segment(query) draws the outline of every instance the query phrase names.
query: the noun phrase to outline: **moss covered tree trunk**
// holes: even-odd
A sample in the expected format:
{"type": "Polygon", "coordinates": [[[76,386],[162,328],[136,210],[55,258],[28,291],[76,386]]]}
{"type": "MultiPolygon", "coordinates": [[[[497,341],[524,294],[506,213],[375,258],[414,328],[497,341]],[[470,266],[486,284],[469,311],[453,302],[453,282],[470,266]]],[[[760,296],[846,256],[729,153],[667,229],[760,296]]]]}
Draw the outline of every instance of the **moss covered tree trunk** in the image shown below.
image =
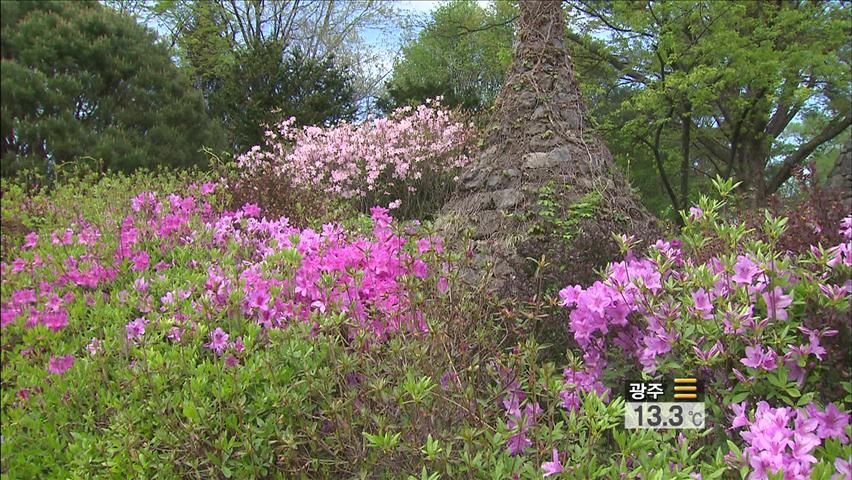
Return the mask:
{"type": "Polygon", "coordinates": [[[486,277],[490,286],[516,298],[527,298],[545,290],[554,290],[570,283],[590,283],[596,279],[594,269],[618,257],[618,249],[611,233],[625,233],[647,242],[658,235],[656,220],[640,203],[622,174],[617,169],[607,148],[586,122],[586,109],[574,77],[574,69],[563,39],[565,27],[561,1],[521,1],[519,31],[513,50],[512,63],[488,127],[485,147],[472,166],[461,175],[459,190],[445,206],[438,224],[449,237],[460,237],[465,228],[472,232],[472,265],[464,273],[472,282],[486,277]]]}

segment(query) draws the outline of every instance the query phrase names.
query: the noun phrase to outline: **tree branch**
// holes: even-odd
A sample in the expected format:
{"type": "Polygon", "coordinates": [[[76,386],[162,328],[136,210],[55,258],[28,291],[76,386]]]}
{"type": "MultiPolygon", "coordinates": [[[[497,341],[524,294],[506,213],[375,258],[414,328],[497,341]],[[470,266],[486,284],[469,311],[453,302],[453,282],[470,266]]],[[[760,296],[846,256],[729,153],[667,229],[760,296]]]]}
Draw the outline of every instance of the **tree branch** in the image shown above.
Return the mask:
{"type": "Polygon", "coordinates": [[[602,60],[610,64],[625,76],[637,82],[644,84],[648,84],[649,80],[645,75],[630,68],[626,62],[605,51],[601,46],[589,42],[580,35],[568,29],[565,35],[570,40],[578,44],[589,53],[602,60]]]}
{"type": "Polygon", "coordinates": [[[779,169],[769,182],[767,188],[767,194],[771,194],[777,191],[784,182],[791,176],[794,169],[799,164],[819,146],[837,136],[852,124],[852,114],[847,112],[842,116],[836,117],[815,137],[801,146],[794,152],[785,158],[781,164],[779,169]]]}

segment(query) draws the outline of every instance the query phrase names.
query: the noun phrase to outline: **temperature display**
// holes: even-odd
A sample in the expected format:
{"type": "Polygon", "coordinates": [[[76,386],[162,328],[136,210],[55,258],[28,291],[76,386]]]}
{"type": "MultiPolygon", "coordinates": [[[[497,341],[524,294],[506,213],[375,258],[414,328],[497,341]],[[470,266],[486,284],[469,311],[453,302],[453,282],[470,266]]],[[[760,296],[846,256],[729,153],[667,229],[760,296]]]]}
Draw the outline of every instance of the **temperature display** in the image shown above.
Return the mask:
{"type": "Polygon", "coordinates": [[[703,429],[705,425],[705,407],[703,402],[658,402],[654,403],[646,402],[641,403],[635,402],[627,402],[625,413],[625,428],[632,429],[703,429]]]}

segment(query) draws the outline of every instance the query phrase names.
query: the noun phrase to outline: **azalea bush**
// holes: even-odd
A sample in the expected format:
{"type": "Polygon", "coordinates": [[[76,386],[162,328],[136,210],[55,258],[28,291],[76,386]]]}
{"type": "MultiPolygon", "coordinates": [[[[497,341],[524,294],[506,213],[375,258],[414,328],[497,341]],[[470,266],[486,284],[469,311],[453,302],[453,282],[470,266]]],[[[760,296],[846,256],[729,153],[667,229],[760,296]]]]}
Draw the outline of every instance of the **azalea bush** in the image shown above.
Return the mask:
{"type": "MultiPolygon", "coordinates": [[[[559,292],[564,305],[570,309],[570,329],[583,353],[583,368],[565,371],[568,383],[574,385],[565,398],[565,407],[578,408],[577,392],[591,393],[612,399],[611,387],[634,375],[697,374],[705,380],[713,434],[699,441],[700,445],[724,449],[726,434],[736,439],[725,459],[728,465],[749,473],[749,479],[778,475],[788,478],[822,478],[836,469],[840,476],[849,469],[849,409],[852,404],[852,360],[848,346],[852,340],[849,321],[852,281],[852,216],[837,223],[843,241],[835,245],[811,245],[808,251],[796,255],[778,247],[778,240],[785,231],[786,219],[767,216],[759,234],[739,222],[726,209],[734,184],[718,182],[722,200],[704,199],[685,216],[686,226],[679,240],[657,242],[646,257],[636,257],[629,251],[624,261],[609,265],[604,279],[588,287],[570,286],[559,292]],[[716,254],[705,259],[708,247],[716,254]]],[[[625,251],[631,243],[624,238],[625,251]]]]}
{"type": "Polygon", "coordinates": [[[221,179],[199,174],[175,178],[139,174],[133,177],[110,176],[31,197],[4,183],[3,219],[15,217],[22,227],[4,247],[0,285],[2,478],[543,478],[847,478],[850,465],[849,386],[850,219],[839,220],[842,242],[793,254],[777,246],[785,221],[768,216],[759,232],[748,230],[728,208],[732,184],[721,184],[722,200],[703,199],[688,215],[681,238],[660,242],[644,254],[630,251],[630,238],[622,239],[625,259],[610,265],[593,285],[565,287],[557,297],[525,305],[492,297],[457,278],[471,259],[444,243],[428,223],[397,221],[386,209],[313,228],[297,227],[249,202],[235,209],[221,179]],[[625,430],[623,380],[684,372],[705,380],[708,414],[706,430],[625,430]],[[573,345],[549,343],[553,324],[569,332],[573,345]]]}
{"type": "Polygon", "coordinates": [[[290,118],[265,132],[266,141],[236,159],[246,178],[252,178],[272,172],[288,179],[296,186],[307,187],[351,201],[364,212],[376,204],[398,209],[397,214],[404,218],[422,218],[441,206],[452,188],[452,180],[458,169],[468,163],[473,130],[470,124],[442,107],[438,101],[430,101],[417,107],[402,107],[390,113],[387,117],[370,119],[360,124],[344,123],[328,128],[313,126],[294,128],[295,118],[290,118]]]}
{"type": "MultiPolygon", "coordinates": [[[[248,204],[238,211],[217,211],[217,185],[210,182],[186,187],[183,195],[142,191],[117,211],[78,217],[61,228],[45,228],[28,233],[2,268],[3,469],[16,477],[110,474],[144,475],[164,467],[161,458],[170,459],[168,470],[180,475],[207,471],[212,464],[227,472],[228,464],[169,449],[180,443],[197,444],[192,436],[153,440],[155,436],[202,419],[200,412],[227,414],[220,409],[226,391],[238,395],[226,423],[238,417],[243,422],[246,396],[253,388],[240,379],[257,381],[264,375],[285,375],[285,367],[310,351],[321,366],[323,342],[310,340],[325,328],[334,331],[354,352],[385,341],[393,334],[423,335],[429,329],[416,304],[424,298],[408,295],[412,285],[431,279],[433,289],[441,290],[446,281],[433,257],[444,250],[440,239],[395,233],[386,210],[375,208],[361,233],[345,233],[339,225],[327,224],[319,231],[291,227],[286,218],[267,220],[256,206],[248,204]],[[218,384],[215,404],[199,405],[213,376],[231,385],[218,384]],[[297,344],[273,342],[277,330],[287,330],[297,344]],[[113,456],[112,447],[124,444],[126,456],[113,456]],[[175,459],[178,454],[194,457],[185,464],[175,459]],[[252,356],[272,341],[271,351],[252,356]]],[[[251,408],[274,408],[275,396],[253,402],[251,408]]],[[[273,466],[279,460],[254,457],[250,463],[273,466]]],[[[293,413],[311,411],[306,396],[293,413]]],[[[285,426],[277,420],[263,430],[270,434],[285,426]]]]}

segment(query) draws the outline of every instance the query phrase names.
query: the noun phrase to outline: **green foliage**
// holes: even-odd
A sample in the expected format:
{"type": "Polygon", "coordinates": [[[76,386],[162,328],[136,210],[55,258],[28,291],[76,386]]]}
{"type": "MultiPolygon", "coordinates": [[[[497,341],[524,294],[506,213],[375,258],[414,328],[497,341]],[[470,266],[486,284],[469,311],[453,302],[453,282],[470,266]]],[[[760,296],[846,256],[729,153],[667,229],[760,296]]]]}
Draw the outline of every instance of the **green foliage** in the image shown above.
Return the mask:
{"type": "Polygon", "coordinates": [[[321,61],[306,57],[298,48],[286,53],[283,44],[269,43],[239,50],[233,56],[233,64],[226,67],[221,77],[205,78],[204,83],[214,85],[208,93],[211,114],[220,119],[229,133],[233,148],[239,152],[261,143],[266,129],[291,116],[296,118],[297,125],[315,125],[328,126],[343,120],[352,120],[356,112],[351,74],[346,70],[336,66],[331,56],[321,61]]]}
{"type": "Polygon", "coordinates": [[[742,192],[759,201],[778,190],[810,155],[828,150],[852,120],[848,27],[852,11],[849,4],[828,2],[735,3],[715,2],[578,2],[571,2],[568,37],[577,48],[578,74],[595,116],[615,157],[629,168],[647,203],[657,211],[666,203],[672,204],[669,215],[688,206],[716,175],[732,176],[743,182],[742,192]]]}
{"type": "MultiPolygon", "coordinates": [[[[551,182],[538,189],[537,214],[546,223],[547,229],[539,228],[539,233],[546,231],[558,236],[568,243],[579,231],[580,222],[585,219],[590,219],[594,217],[602,199],[602,194],[596,190],[589,192],[570,204],[565,210],[561,212],[560,203],[566,192],[556,192],[555,182],[551,182]]],[[[564,185],[563,189],[569,189],[570,185],[564,185]]]]}
{"type": "Polygon", "coordinates": [[[187,166],[204,160],[198,152],[202,146],[218,148],[223,146],[220,128],[205,116],[203,100],[172,62],[167,49],[156,44],[156,37],[132,20],[94,2],[2,2],[2,115],[2,175],[11,175],[27,168],[40,172],[54,171],[64,164],[90,157],[102,172],[108,168],[125,171],[158,165],[187,166]]]}
{"type": "MultiPolygon", "coordinates": [[[[186,26],[176,38],[177,47],[183,66],[204,94],[210,114],[221,121],[227,132],[230,145],[235,152],[242,152],[262,142],[265,129],[293,115],[299,125],[330,125],[342,120],[352,120],[356,112],[354,78],[348,68],[339,64],[332,52],[322,56],[311,53],[280,31],[282,19],[276,16],[260,18],[274,13],[263,9],[292,8],[284,4],[256,5],[257,11],[250,15],[251,10],[234,10],[224,2],[193,1],[182,4],[163,2],[158,5],[162,15],[169,13],[185,17],[186,26]],[[251,20],[275,23],[266,28],[278,30],[268,32],[254,31],[249,35],[238,25],[251,20]]],[[[299,13],[295,10],[280,15],[299,13]]]]}
{"type": "Polygon", "coordinates": [[[444,105],[476,110],[489,107],[500,90],[509,64],[512,35],[512,21],[516,15],[514,6],[509,2],[500,0],[486,10],[473,0],[455,0],[436,9],[426,27],[420,31],[416,39],[404,46],[401,59],[395,64],[392,74],[386,85],[387,93],[379,102],[379,106],[387,112],[401,106],[423,103],[425,99],[442,96],[444,105]]]}
{"type": "MultiPolygon", "coordinates": [[[[347,315],[329,310],[280,329],[263,329],[237,308],[217,310],[204,295],[177,300],[172,313],[141,312],[147,296],[154,304],[169,292],[196,288],[207,280],[209,264],[232,268],[256,252],[235,247],[228,255],[211,246],[211,232],[199,229],[190,242],[175,244],[147,236],[145,247],[170,265],[158,272],[133,274],[124,268],[112,282],[66,300],[71,322],[58,334],[39,324],[31,328],[4,327],[0,356],[4,369],[0,398],[3,426],[0,472],[4,478],[410,478],[539,479],[555,447],[565,468],[558,478],[585,479],[650,478],[738,478],[749,474],[740,437],[726,433],[729,403],[765,399],[777,406],[852,401],[850,382],[835,383],[847,350],[823,337],[824,361],[810,369],[805,383],[792,382],[779,355],[777,370],[766,372],[740,366],[745,336],[724,334],[719,318],[699,319],[693,314],[691,291],[712,285],[707,265],[692,260],[711,249],[724,248],[723,262],[734,262],[740,249],[762,264],[775,263],[772,282],[786,283],[787,270],[802,280],[788,286],[794,299],[788,321],[775,321],[754,331],[780,353],[802,340],[798,328],[807,311],[823,321],[830,311],[848,312],[848,297],[829,300],[812,280],[829,257],[824,251],[799,264],[773,250],[786,221],[767,215],[763,227],[768,241],[754,240],[754,232],[737,222],[729,208],[737,182],[721,179],[715,183],[724,200],[701,199],[702,216],[688,220],[683,239],[690,275],[680,282],[666,276],[664,288],[682,308],[669,327],[679,333],[670,353],[660,357],[659,371],[744,370],[752,379],[726,386],[718,375],[708,375],[708,429],[677,431],[624,430],[624,403],[614,382],[603,397],[568,382],[560,367],[581,368],[577,355],[561,346],[540,344],[536,322],[551,315],[556,322],[567,321],[541,304],[514,304],[483,295],[479,287],[461,282],[461,272],[476,260],[449,250],[427,254],[430,268],[449,264],[447,289],[437,295],[433,281],[403,280],[405,290],[428,326],[428,332],[399,332],[380,342],[352,333],[347,315]],[[520,430],[507,414],[506,398],[522,391],[519,408],[536,405],[541,409],[526,431],[530,444],[522,454],[511,455],[506,444],[520,430]],[[204,346],[213,324],[220,324],[245,344],[231,365],[204,346]],[[75,365],[61,376],[44,371],[49,355],[74,352],[75,365]],[[126,340],[127,321],[144,313],[151,319],[144,337],[133,343],[126,340]],[[180,312],[198,320],[179,340],[166,337],[180,312]],[[694,346],[703,350],[718,338],[726,348],[708,361],[697,357],[694,346]],[[564,392],[579,394],[579,410],[563,408],[564,392]],[[94,355],[85,349],[93,336],[103,343],[94,355]],[[137,277],[149,278],[148,291],[139,291],[137,277]]],[[[82,247],[55,245],[46,238],[77,222],[92,222],[111,243],[133,197],[142,191],[156,191],[159,196],[185,192],[219,174],[153,175],[140,173],[71,179],[47,194],[30,195],[4,180],[3,229],[11,215],[43,238],[36,250],[25,250],[15,241],[3,253],[29,259],[36,253],[48,263],[82,247]]],[[[849,446],[828,438],[815,452],[814,478],[830,478],[835,471],[830,459],[848,457],[849,446]]],[[[286,275],[305,258],[293,247],[264,258],[272,276],[286,275]]],[[[604,381],[617,381],[630,358],[621,347],[612,347],[604,381]]],[[[434,234],[429,224],[404,227],[411,247],[434,234]]],[[[591,193],[576,203],[569,216],[591,215],[598,200],[591,193]]],[[[218,212],[228,200],[222,191],[206,198],[218,212]]],[[[733,292],[724,302],[750,303],[747,293],[733,292]]],[[[839,266],[834,279],[838,285],[849,275],[849,266],[839,266]]],[[[4,279],[1,285],[4,301],[17,286],[4,279]]],[[[671,261],[656,251],[656,265],[670,269],[671,261]]],[[[237,280],[230,299],[239,299],[244,282],[237,280]]],[[[348,219],[355,231],[364,218],[348,219]]],[[[655,302],[648,311],[663,311],[655,302]]]]}

